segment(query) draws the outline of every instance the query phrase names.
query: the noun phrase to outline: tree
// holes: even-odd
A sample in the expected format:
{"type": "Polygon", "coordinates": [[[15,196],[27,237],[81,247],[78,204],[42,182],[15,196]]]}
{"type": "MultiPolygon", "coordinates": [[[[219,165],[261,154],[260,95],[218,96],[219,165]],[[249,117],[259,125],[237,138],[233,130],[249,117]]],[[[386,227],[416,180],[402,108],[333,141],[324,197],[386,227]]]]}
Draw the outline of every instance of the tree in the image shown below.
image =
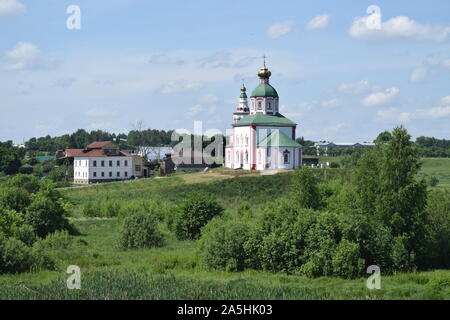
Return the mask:
{"type": "Polygon", "coordinates": [[[403,237],[398,242],[398,248],[404,244],[408,255],[417,253],[423,249],[423,243],[425,235],[425,225],[427,220],[425,208],[427,201],[427,186],[424,180],[419,181],[417,177],[420,167],[420,160],[417,149],[411,140],[410,136],[404,127],[396,127],[390,134],[391,138],[386,141],[378,139],[376,148],[367,151],[359,162],[355,175],[355,183],[359,200],[358,203],[361,213],[374,215],[390,228],[394,237],[403,237]]]}
{"type": "Polygon", "coordinates": [[[71,228],[68,221],[65,217],[66,211],[61,201],[55,201],[53,197],[41,191],[34,196],[32,202],[25,212],[25,223],[31,225],[36,234],[40,237],[44,237],[53,232],[60,230],[70,230],[71,228]]]}
{"type": "Polygon", "coordinates": [[[322,200],[317,184],[318,184],[318,180],[314,173],[312,169],[306,167],[297,170],[292,178],[291,185],[291,193],[294,198],[298,203],[301,208],[318,209],[321,207],[322,200]]]}
{"type": "Polygon", "coordinates": [[[217,202],[214,198],[207,194],[195,192],[188,195],[181,205],[179,214],[175,220],[175,233],[180,240],[193,239],[199,238],[201,230],[211,219],[217,216],[221,216],[224,210],[217,202]]]}

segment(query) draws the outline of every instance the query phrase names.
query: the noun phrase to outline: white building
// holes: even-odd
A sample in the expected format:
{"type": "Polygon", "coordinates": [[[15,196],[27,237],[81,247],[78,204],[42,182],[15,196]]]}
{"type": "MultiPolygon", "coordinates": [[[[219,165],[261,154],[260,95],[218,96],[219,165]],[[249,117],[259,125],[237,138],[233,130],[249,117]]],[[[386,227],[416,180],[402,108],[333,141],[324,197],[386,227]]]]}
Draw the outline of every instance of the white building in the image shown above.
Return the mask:
{"type": "Polygon", "coordinates": [[[317,153],[318,157],[321,153],[321,151],[326,156],[328,155],[328,151],[331,149],[346,149],[359,148],[363,148],[374,147],[375,145],[374,143],[366,142],[359,143],[349,142],[341,142],[337,143],[325,141],[322,142],[316,142],[314,145],[317,151],[317,153]]]}
{"type": "Polygon", "coordinates": [[[285,117],[279,113],[279,97],[277,91],[268,83],[271,73],[265,65],[258,73],[261,82],[253,91],[251,97],[251,107],[248,106],[246,88],[242,86],[239,106],[233,116],[234,122],[231,135],[229,135],[225,153],[225,166],[234,169],[240,168],[248,170],[283,170],[296,169],[302,165],[302,146],[295,141],[297,124],[285,117]]]}
{"type": "Polygon", "coordinates": [[[133,156],[126,152],[120,150],[116,144],[108,141],[104,141],[100,142],[95,142],[89,145],[84,149],[67,149],[65,155],[66,158],[74,157],[74,184],[87,184],[91,183],[124,180],[132,178],[133,174],[133,156]]]}

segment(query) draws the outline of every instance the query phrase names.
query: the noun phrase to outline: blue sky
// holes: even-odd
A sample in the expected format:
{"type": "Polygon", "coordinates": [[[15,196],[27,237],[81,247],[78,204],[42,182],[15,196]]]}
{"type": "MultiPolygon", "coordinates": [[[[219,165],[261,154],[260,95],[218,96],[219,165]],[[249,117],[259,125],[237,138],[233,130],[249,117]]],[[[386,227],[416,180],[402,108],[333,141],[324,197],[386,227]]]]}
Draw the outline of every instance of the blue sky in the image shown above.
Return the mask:
{"type": "Polygon", "coordinates": [[[194,120],[202,120],[204,130],[216,128],[223,131],[230,126],[243,78],[249,91],[259,82],[256,75],[265,54],[272,73],[271,84],[279,91],[282,113],[298,123],[297,134],[311,140],[330,140],[338,142],[373,140],[379,132],[403,123],[414,137],[423,135],[450,139],[450,1],[436,1],[220,1],[76,0],[0,0],[0,141],[13,139],[17,144],[34,136],[59,135],[72,132],[79,128],[105,130],[111,132],[127,132],[141,119],[147,127],[159,129],[193,128],[194,120]],[[81,10],[81,30],[69,30],[66,26],[68,5],[78,5],[81,10]],[[377,5],[381,11],[381,23],[377,30],[369,29],[367,7],[377,5]]]}

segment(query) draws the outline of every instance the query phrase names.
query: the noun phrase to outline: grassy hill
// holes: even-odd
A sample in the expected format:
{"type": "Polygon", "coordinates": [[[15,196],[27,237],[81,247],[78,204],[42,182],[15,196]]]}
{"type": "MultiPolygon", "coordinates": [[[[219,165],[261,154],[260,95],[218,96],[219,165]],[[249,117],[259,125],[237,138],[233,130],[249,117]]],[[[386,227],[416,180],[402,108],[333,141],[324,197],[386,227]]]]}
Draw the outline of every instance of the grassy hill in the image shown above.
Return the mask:
{"type": "MultiPolygon", "coordinates": [[[[187,192],[198,190],[214,195],[226,208],[225,215],[236,215],[242,201],[248,201],[252,209],[256,209],[271,200],[286,194],[291,173],[267,176],[241,171],[218,169],[207,173],[179,174],[164,178],[112,183],[82,188],[73,188],[63,191],[72,203],[71,219],[80,232],[79,236],[61,237],[48,244],[48,252],[57,264],[57,270],[0,276],[0,299],[235,299],[449,299],[448,282],[450,271],[446,270],[388,276],[382,276],[382,289],[373,291],[366,289],[366,278],[347,280],[336,278],[324,278],[310,279],[302,276],[270,273],[250,270],[239,272],[211,271],[202,269],[198,262],[195,241],[180,241],[164,227],[165,242],[162,248],[132,250],[124,251],[117,247],[119,221],[116,217],[108,218],[108,214],[100,213],[94,217],[85,217],[84,210],[89,205],[112,203],[114,208],[136,202],[144,204],[148,199],[157,199],[162,205],[178,202],[187,192]],[[82,272],[82,290],[67,290],[65,286],[65,270],[70,265],[78,265],[82,272]]],[[[434,172],[441,172],[442,166],[431,161],[424,167],[434,172]]]]}

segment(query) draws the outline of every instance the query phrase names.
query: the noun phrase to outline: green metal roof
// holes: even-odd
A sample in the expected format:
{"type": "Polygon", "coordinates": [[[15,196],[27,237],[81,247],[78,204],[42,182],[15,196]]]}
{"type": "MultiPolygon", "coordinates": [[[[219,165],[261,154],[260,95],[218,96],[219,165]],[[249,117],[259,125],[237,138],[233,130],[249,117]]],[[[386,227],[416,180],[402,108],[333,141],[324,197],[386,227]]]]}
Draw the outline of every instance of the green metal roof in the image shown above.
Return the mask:
{"type": "Polygon", "coordinates": [[[294,126],[297,124],[290,120],[279,113],[272,115],[265,114],[261,113],[257,113],[254,115],[250,115],[246,116],[233,125],[234,127],[254,125],[267,125],[271,126],[275,125],[284,126],[294,126]]]}
{"type": "Polygon", "coordinates": [[[272,97],[276,98],[278,97],[278,93],[277,92],[270,84],[266,83],[260,83],[253,91],[251,97],[272,97]]]}
{"type": "Polygon", "coordinates": [[[297,142],[293,140],[280,130],[274,130],[262,141],[258,144],[258,147],[285,147],[302,148],[302,145],[298,144],[297,142]]]}

